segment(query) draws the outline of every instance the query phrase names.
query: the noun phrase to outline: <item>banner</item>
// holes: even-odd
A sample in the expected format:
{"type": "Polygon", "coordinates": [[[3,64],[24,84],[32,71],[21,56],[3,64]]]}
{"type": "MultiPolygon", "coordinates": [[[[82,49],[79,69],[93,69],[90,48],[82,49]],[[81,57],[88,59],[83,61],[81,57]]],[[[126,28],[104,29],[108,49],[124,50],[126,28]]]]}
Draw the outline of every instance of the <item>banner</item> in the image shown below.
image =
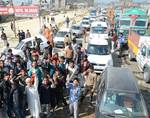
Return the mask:
{"type": "Polygon", "coordinates": [[[39,11],[38,6],[16,6],[14,10],[15,14],[15,16],[20,17],[37,17],[39,13],[39,11]]]}
{"type": "Polygon", "coordinates": [[[37,6],[18,6],[10,7],[12,6],[4,7],[0,6],[0,15],[6,15],[15,14],[15,16],[20,17],[37,17],[39,14],[39,7],[37,6]]]}
{"type": "Polygon", "coordinates": [[[0,15],[8,15],[9,14],[8,11],[8,7],[6,7],[0,6],[0,15]]]}

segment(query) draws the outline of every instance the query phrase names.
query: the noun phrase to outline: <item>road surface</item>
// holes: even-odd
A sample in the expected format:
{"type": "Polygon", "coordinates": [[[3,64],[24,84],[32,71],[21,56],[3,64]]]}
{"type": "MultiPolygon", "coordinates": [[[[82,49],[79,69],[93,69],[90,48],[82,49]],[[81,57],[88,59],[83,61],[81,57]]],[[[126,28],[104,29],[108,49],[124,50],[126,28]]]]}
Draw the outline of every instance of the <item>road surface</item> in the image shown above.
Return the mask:
{"type": "MultiPolygon", "coordinates": [[[[38,34],[39,34],[40,29],[39,18],[35,18],[31,19],[27,19],[17,20],[16,23],[16,27],[17,31],[20,30],[24,30],[26,32],[27,29],[29,29],[31,33],[32,36],[34,36],[38,34]]],[[[76,21],[80,21],[82,17],[88,13],[87,10],[77,9],[79,10],[73,11],[67,11],[67,13],[63,14],[61,14],[61,13],[55,16],[52,17],[55,17],[56,22],[57,26],[59,24],[61,24],[61,27],[58,28],[66,27],[65,20],[66,20],[66,16],[67,16],[71,19],[75,19],[76,21]],[[73,15],[76,13],[76,16],[73,15]]],[[[18,40],[15,36],[13,32],[10,27],[10,22],[6,23],[2,23],[1,22],[0,27],[4,27],[4,30],[8,38],[8,42],[10,43],[10,47],[14,47],[18,44],[18,40]]],[[[41,22],[42,26],[44,24],[49,27],[50,25],[50,23],[46,22],[43,21],[41,17],[41,22]]],[[[0,52],[4,45],[2,40],[0,38],[0,52]]],[[[51,16],[45,16],[46,18],[49,17],[49,20],[51,16]]],[[[71,23],[70,24],[71,26],[71,23]]]]}

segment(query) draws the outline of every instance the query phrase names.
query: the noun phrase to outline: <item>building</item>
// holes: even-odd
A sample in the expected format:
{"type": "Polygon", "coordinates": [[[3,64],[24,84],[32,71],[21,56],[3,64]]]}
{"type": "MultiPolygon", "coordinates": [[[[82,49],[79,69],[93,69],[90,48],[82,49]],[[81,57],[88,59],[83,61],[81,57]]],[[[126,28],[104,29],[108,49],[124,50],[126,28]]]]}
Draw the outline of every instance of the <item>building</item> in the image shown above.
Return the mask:
{"type": "Polygon", "coordinates": [[[94,5],[94,0],[67,0],[66,3],[69,4],[73,4],[71,5],[79,3],[78,4],[84,3],[85,5],[92,6],[94,5]]]}
{"type": "Polygon", "coordinates": [[[46,0],[41,0],[41,9],[48,10],[49,10],[50,6],[50,3],[46,0]]]}
{"type": "Polygon", "coordinates": [[[93,6],[94,4],[94,0],[86,0],[88,4],[88,6],[93,6]]]}
{"type": "Polygon", "coordinates": [[[53,7],[55,9],[64,9],[66,6],[66,0],[51,0],[50,4],[51,2],[51,7],[53,7]]]}
{"type": "Polygon", "coordinates": [[[3,6],[4,4],[5,3],[1,0],[0,1],[0,6],[3,6]]]}

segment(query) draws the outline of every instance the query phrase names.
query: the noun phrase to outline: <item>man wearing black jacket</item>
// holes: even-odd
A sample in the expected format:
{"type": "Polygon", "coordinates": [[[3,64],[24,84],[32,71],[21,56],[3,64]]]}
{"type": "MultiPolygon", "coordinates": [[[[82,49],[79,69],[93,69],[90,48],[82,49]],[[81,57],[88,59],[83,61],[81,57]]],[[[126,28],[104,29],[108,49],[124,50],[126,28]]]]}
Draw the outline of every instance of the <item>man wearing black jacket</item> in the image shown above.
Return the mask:
{"type": "Polygon", "coordinates": [[[53,90],[52,87],[53,89],[53,84],[49,82],[49,77],[47,76],[45,76],[43,80],[43,84],[39,87],[39,91],[40,99],[42,110],[42,115],[48,115],[49,117],[50,113],[50,104],[52,108],[54,108],[55,102],[53,90]]]}
{"type": "Polygon", "coordinates": [[[11,89],[9,97],[9,99],[11,110],[10,108],[10,113],[9,117],[12,117],[13,116],[17,118],[24,118],[23,109],[23,92],[21,86],[19,85],[19,81],[15,80],[13,80],[11,89]]]}
{"type": "Polygon", "coordinates": [[[10,76],[7,72],[4,76],[4,78],[0,84],[0,88],[2,99],[4,110],[5,114],[6,112],[9,117],[10,111],[10,105],[9,98],[11,87],[11,83],[9,79],[10,79],[10,76]]]}
{"type": "MultiPolygon", "coordinates": [[[[4,76],[6,72],[5,69],[4,65],[4,61],[2,60],[0,60],[0,85],[2,81],[3,83],[4,76]]],[[[3,105],[2,97],[4,96],[2,96],[3,94],[2,88],[0,88],[0,109],[3,105]]]]}

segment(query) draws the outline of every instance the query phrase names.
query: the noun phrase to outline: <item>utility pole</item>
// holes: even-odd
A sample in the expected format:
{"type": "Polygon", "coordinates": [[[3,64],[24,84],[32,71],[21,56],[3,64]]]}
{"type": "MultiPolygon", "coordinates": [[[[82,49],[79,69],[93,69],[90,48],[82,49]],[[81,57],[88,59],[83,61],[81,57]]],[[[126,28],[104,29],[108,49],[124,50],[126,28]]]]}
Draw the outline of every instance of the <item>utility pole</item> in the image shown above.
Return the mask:
{"type": "Polygon", "coordinates": [[[16,24],[15,19],[16,21],[15,16],[15,12],[14,7],[13,0],[10,0],[9,2],[11,7],[12,7],[14,12],[13,13],[13,29],[15,36],[16,37],[17,37],[16,32],[16,24]]]}
{"type": "Polygon", "coordinates": [[[41,4],[42,0],[39,0],[39,24],[40,30],[42,28],[41,23],[41,4]]]}

